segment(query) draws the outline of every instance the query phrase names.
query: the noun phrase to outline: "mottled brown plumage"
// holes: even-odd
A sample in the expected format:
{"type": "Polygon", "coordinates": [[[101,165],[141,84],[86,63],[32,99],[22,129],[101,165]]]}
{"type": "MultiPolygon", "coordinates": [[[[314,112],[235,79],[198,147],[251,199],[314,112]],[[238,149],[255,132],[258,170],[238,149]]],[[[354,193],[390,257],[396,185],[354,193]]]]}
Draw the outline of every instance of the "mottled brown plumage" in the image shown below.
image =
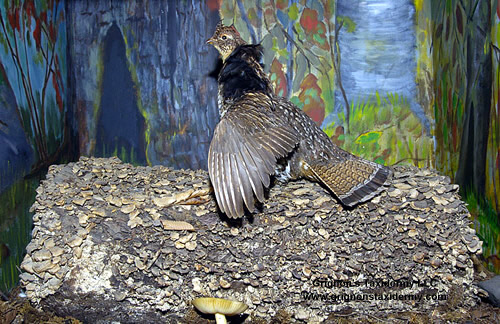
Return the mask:
{"type": "Polygon", "coordinates": [[[244,205],[252,212],[254,208],[254,195],[260,202],[264,201],[264,191],[270,184],[270,176],[274,175],[279,180],[286,181],[303,177],[324,184],[347,207],[370,199],[382,190],[391,173],[387,167],[357,157],[337,147],[319,127],[302,111],[287,99],[275,96],[268,78],[259,63],[262,53],[261,45],[247,45],[233,26],[225,27],[220,22],[214,34],[207,42],[215,47],[222,54],[223,66],[219,76],[219,108],[221,119],[215,130],[208,155],[209,173],[220,210],[233,218],[244,216],[244,205]]]}

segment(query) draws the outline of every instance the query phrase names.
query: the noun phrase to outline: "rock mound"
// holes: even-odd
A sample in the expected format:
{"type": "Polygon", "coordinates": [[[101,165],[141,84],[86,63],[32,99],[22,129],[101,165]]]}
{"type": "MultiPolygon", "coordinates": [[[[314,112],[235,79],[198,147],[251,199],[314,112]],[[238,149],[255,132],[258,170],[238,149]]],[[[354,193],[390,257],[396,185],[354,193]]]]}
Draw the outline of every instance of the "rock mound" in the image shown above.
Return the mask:
{"type": "Polygon", "coordinates": [[[388,190],[369,202],[347,211],[320,185],[304,181],[273,185],[259,212],[236,223],[218,215],[205,171],[173,170],[164,167],[134,167],[115,159],[82,158],[79,162],[51,167],[46,179],[37,190],[33,236],[22,265],[21,280],[31,301],[62,316],[70,315],[88,322],[110,320],[124,322],[174,322],[189,314],[194,317],[190,300],[202,296],[224,297],[245,302],[249,307],[247,314],[267,321],[285,311],[296,321],[322,321],[335,312],[357,312],[361,314],[379,314],[403,311],[426,311],[439,305],[449,303],[473,306],[478,302],[477,289],[472,283],[474,270],[471,255],[481,252],[481,243],[471,228],[468,211],[457,195],[458,186],[433,171],[409,167],[395,167],[393,182],[388,190]]]}

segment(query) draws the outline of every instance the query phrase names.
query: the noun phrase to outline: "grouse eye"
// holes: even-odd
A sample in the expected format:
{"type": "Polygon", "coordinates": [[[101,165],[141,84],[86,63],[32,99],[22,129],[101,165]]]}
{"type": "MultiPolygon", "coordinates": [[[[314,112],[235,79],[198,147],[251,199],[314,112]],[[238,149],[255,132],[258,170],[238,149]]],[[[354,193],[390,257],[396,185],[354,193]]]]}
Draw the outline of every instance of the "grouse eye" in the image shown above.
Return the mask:
{"type": "Polygon", "coordinates": [[[226,40],[227,38],[226,34],[225,36],[224,34],[221,38],[223,39],[221,40],[226,40]]]}

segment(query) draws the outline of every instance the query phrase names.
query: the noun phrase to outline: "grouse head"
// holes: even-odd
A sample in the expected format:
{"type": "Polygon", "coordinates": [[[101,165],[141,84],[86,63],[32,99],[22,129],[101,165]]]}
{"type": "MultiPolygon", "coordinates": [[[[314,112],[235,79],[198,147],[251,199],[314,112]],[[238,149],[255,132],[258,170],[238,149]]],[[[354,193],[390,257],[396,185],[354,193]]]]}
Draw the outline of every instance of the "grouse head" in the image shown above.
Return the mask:
{"type": "Polygon", "coordinates": [[[233,25],[229,26],[223,26],[222,22],[219,22],[214,33],[212,37],[205,42],[214,46],[218,50],[222,57],[224,62],[238,46],[246,44],[246,43],[241,37],[239,33],[233,25]]]}

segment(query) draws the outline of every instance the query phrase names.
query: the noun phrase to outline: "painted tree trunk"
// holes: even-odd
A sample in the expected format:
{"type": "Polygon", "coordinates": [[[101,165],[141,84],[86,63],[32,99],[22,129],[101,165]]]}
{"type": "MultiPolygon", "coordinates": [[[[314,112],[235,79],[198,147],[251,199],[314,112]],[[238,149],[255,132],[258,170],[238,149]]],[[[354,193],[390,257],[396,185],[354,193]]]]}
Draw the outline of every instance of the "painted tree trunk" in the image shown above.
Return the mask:
{"type": "Polygon", "coordinates": [[[82,154],[107,156],[116,155],[125,161],[137,164],[160,164],[178,168],[206,168],[207,153],[213,130],[218,120],[216,100],[217,89],[216,80],[209,76],[215,65],[217,53],[205,44],[205,40],[212,34],[219,19],[216,8],[209,9],[204,1],[121,1],[115,2],[78,0],[68,2],[68,16],[72,44],[71,53],[74,94],[77,118],[80,122],[80,150],[82,154]],[[120,147],[110,147],[110,136],[121,140],[120,147]],[[109,55],[110,42],[121,45],[114,49],[114,55],[109,55]],[[113,70],[123,76],[119,80],[112,78],[113,70]],[[110,28],[116,28],[112,35],[110,28]]]}
{"type": "MultiPolygon", "coordinates": [[[[338,37],[341,59],[340,72],[343,85],[350,105],[356,106],[359,102],[365,101],[371,96],[373,100],[377,91],[383,97],[388,93],[406,97],[412,110],[428,128],[429,124],[422,108],[415,100],[416,94],[416,46],[414,20],[415,10],[412,0],[395,1],[386,0],[353,1],[347,0],[337,0],[337,22],[339,18],[344,21],[338,37]]],[[[340,90],[336,88],[336,98],[335,102],[337,111],[345,110],[345,99],[340,90]]]]}
{"type": "Polygon", "coordinates": [[[480,195],[484,195],[486,179],[486,158],[491,105],[492,83],[492,58],[489,33],[491,29],[492,13],[490,0],[481,0],[476,8],[473,3],[469,3],[469,17],[474,17],[467,31],[467,65],[466,69],[467,73],[466,79],[467,85],[465,115],[463,123],[459,161],[459,165],[456,175],[456,180],[463,190],[467,191],[471,190],[480,195]]]}

